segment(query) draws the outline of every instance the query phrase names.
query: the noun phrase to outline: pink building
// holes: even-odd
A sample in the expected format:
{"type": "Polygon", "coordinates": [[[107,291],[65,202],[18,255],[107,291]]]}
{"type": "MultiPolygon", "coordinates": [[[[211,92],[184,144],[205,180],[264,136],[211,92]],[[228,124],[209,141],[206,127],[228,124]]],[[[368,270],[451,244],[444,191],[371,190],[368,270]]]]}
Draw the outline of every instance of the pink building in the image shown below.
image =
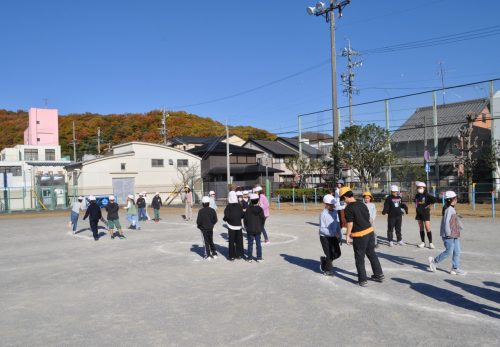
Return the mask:
{"type": "Polygon", "coordinates": [[[24,145],[59,145],[58,122],[58,109],[49,109],[29,108],[29,125],[24,134],[24,145]]]}

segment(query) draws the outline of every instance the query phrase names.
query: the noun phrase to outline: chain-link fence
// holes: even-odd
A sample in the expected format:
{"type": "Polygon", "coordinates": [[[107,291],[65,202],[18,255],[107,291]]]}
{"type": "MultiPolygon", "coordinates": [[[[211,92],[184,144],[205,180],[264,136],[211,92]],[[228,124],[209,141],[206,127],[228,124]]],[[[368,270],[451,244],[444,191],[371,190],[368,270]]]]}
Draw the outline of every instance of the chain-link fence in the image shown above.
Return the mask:
{"type": "Polygon", "coordinates": [[[38,187],[35,189],[30,189],[29,187],[13,188],[2,188],[0,191],[0,213],[6,213],[18,211],[52,210],[61,209],[66,209],[68,206],[68,194],[66,186],[62,185],[63,186],[48,186],[38,187]]]}

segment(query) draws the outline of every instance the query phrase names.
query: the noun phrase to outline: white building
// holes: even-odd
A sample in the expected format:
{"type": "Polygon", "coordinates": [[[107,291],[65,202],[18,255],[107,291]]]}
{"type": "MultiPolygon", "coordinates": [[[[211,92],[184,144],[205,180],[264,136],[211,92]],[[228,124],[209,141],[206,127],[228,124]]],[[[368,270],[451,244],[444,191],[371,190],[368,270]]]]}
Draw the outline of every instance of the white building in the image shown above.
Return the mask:
{"type": "Polygon", "coordinates": [[[87,161],[75,163],[66,166],[68,177],[68,191],[70,196],[87,195],[105,196],[113,194],[117,197],[118,203],[123,204],[127,195],[145,191],[150,195],[157,191],[161,193],[162,200],[175,195],[183,185],[183,178],[181,172],[193,171],[189,181],[195,193],[202,191],[201,182],[201,158],[179,149],[159,144],[136,142],[131,142],[114,146],[111,154],[87,161]]]}
{"type": "Polygon", "coordinates": [[[24,210],[31,209],[47,208],[52,209],[66,207],[65,171],[64,166],[68,165],[71,161],[61,158],[61,150],[59,145],[16,145],[15,147],[3,149],[0,153],[0,211],[24,210]]]}

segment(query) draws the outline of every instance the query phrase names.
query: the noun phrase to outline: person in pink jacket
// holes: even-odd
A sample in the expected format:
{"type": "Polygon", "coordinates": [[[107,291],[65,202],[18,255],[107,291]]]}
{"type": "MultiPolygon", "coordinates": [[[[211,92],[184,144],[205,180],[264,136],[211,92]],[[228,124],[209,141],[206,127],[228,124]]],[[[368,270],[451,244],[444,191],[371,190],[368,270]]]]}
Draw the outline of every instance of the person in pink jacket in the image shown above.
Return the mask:
{"type": "MultiPolygon", "coordinates": [[[[269,217],[270,213],[269,206],[269,202],[261,186],[260,187],[259,185],[254,188],[254,192],[259,195],[259,205],[263,210],[266,222],[269,217]]],[[[267,244],[269,243],[269,239],[265,227],[265,222],[264,224],[263,231],[262,231],[264,238],[264,243],[267,244]]]]}

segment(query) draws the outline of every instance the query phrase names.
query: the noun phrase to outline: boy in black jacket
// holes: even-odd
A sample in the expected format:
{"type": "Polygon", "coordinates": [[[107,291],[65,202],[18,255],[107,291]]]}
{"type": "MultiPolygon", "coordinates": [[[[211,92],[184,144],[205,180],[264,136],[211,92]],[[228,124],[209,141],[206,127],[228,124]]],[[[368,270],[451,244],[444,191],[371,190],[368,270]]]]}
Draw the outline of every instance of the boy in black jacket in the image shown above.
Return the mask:
{"type": "Polygon", "coordinates": [[[199,210],[197,218],[197,225],[202,233],[204,241],[205,249],[205,254],[204,259],[208,260],[212,259],[217,258],[217,253],[216,248],[213,241],[213,229],[218,220],[215,210],[209,207],[210,199],[207,195],[202,198],[202,204],[203,208],[199,210]]]}
{"type": "Polygon", "coordinates": [[[143,192],[142,194],[141,192],[139,195],[139,197],[136,201],[136,203],[138,210],[138,220],[141,221],[146,221],[147,219],[145,210],[146,208],[146,203],[143,192]]]}
{"type": "Polygon", "coordinates": [[[404,213],[408,214],[408,209],[407,205],[403,203],[401,198],[399,195],[399,187],[394,185],[391,188],[391,195],[386,198],[382,214],[384,215],[388,214],[388,226],[387,233],[390,247],[394,246],[393,237],[393,230],[396,230],[397,243],[400,245],[406,245],[402,239],[402,233],[401,229],[402,225],[402,217],[404,213]]]}
{"type": "Polygon", "coordinates": [[[250,205],[247,209],[244,214],[244,222],[247,233],[248,244],[247,255],[247,261],[252,263],[253,253],[253,244],[255,240],[256,246],[257,257],[256,261],[258,262],[263,261],[262,255],[261,238],[261,234],[264,228],[265,218],[263,210],[259,205],[259,196],[256,194],[250,194],[250,205]]]}
{"type": "Polygon", "coordinates": [[[235,192],[230,192],[228,198],[228,204],[224,211],[224,215],[223,219],[227,224],[229,239],[229,260],[234,262],[234,259],[241,259],[244,255],[242,227],[242,220],[244,216],[243,210],[241,206],[238,202],[237,193],[235,192]]]}
{"type": "Polygon", "coordinates": [[[97,205],[95,196],[90,196],[89,198],[90,204],[88,207],[83,219],[84,221],[88,216],[89,218],[90,228],[91,228],[95,242],[99,240],[98,231],[98,223],[102,218],[101,208],[97,205]]]}
{"type": "Polygon", "coordinates": [[[151,206],[153,207],[154,213],[154,219],[155,223],[158,223],[160,219],[159,212],[160,209],[162,205],[162,202],[159,191],[158,193],[157,191],[152,201],[151,206]]]}

